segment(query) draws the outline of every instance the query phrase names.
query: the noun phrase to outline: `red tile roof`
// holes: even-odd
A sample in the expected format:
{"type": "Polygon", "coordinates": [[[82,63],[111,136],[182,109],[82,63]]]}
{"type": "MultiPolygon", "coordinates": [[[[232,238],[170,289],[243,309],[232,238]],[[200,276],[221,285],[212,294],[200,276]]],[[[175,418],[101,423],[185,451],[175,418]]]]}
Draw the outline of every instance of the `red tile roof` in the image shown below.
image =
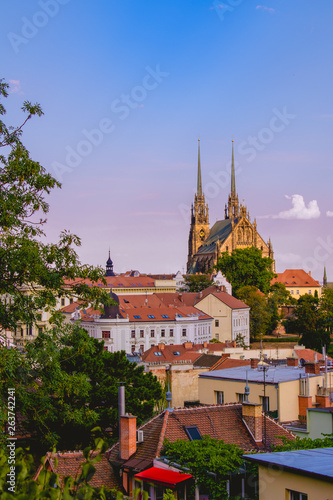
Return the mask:
{"type": "Polygon", "coordinates": [[[272,285],[277,282],[285,284],[288,287],[292,286],[305,287],[320,287],[319,282],[315,280],[307,273],[302,269],[288,269],[281,273],[277,273],[277,277],[272,279],[271,284],[272,285]]]}
{"type": "Polygon", "coordinates": [[[250,360],[233,359],[229,357],[224,357],[218,361],[213,365],[209,371],[232,368],[240,366],[244,366],[252,364],[250,360]]]}
{"type": "MultiPolygon", "coordinates": [[[[126,461],[118,461],[119,442],[110,449],[109,458],[112,464],[120,464],[138,471],[143,470],[153,465],[153,460],[161,455],[164,439],[174,442],[179,439],[190,440],[185,430],[185,426],[196,426],[202,435],[208,435],[213,438],[223,440],[229,444],[237,444],[247,453],[263,449],[263,444],[255,442],[242,418],[242,404],[236,404],[225,405],[203,406],[192,408],[180,408],[170,411],[166,410],[139,428],[143,431],[143,442],[138,444],[137,451],[126,461]]],[[[291,439],[295,439],[294,435],[269,417],[262,415],[266,420],[266,438],[267,446],[282,444],[281,435],[291,439]]]]}
{"type": "Polygon", "coordinates": [[[160,344],[156,345],[145,351],[142,355],[142,362],[170,362],[184,360],[190,360],[193,362],[201,356],[204,351],[205,354],[207,350],[210,355],[214,352],[221,352],[231,344],[227,343],[213,343],[195,344],[191,342],[185,342],[184,344],[170,345],[160,344]],[[174,354],[175,352],[180,354],[174,354]],[[158,355],[154,354],[158,352],[158,355]]]}
{"type": "MultiPolygon", "coordinates": [[[[295,354],[297,355],[298,359],[302,359],[302,358],[307,362],[315,362],[315,358],[318,361],[323,360],[323,355],[311,349],[306,348],[304,349],[294,349],[295,354]]],[[[333,361],[332,357],[327,356],[327,359],[333,361]]]]}
{"type": "Polygon", "coordinates": [[[128,288],[155,287],[155,281],[153,278],[145,276],[140,276],[136,277],[130,276],[111,276],[103,278],[106,280],[106,286],[102,281],[94,282],[88,279],[84,279],[76,278],[73,280],[68,279],[64,280],[65,285],[70,286],[75,284],[84,283],[90,286],[96,286],[104,288],[128,288]]]}
{"type": "Polygon", "coordinates": [[[165,303],[169,303],[177,305],[180,303],[193,306],[197,305],[202,300],[211,294],[215,296],[219,300],[232,309],[237,309],[250,308],[245,303],[237,299],[231,295],[217,287],[211,286],[200,292],[196,293],[183,292],[185,293],[157,293],[156,295],[165,303]]]}
{"type": "MultiPolygon", "coordinates": [[[[55,452],[57,453],[49,452],[46,455],[46,467],[56,473],[60,475],[60,483],[62,483],[65,476],[70,476],[77,480],[82,470],[82,466],[86,461],[82,451],[75,451],[73,452],[55,452]]],[[[105,486],[109,488],[115,488],[120,489],[119,483],[108,460],[108,455],[104,454],[101,460],[93,465],[97,470],[90,481],[88,481],[91,486],[98,487],[105,486]]],[[[36,480],[42,470],[42,466],[40,466],[35,476],[36,480]]],[[[97,452],[93,452],[92,457],[96,456],[97,452]]]]}

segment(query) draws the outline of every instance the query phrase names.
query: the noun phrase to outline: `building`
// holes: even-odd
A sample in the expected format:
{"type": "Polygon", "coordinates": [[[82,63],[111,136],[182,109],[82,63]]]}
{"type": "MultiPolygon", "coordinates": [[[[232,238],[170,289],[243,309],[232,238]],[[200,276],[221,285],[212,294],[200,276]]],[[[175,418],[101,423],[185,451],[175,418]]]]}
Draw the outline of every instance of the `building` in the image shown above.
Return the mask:
{"type": "Polygon", "coordinates": [[[81,310],[79,303],[73,303],[61,310],[68,322],[81,319],[81,326],[87,330],[90,336],[97,339],[104,340],[106,350],[113,352],[123,350],[129,354],[140,351],[142,353],[151,347],[161,343],[169,345],[180,344],[186,342],[199,343],[208,342],[211,338],[212,318],[195,307],[183,303],[179,304],[163,303],[163,294],[141,295],[118,295],[110,293],[116,305],[104,307],[104,314],[91,308],[81,310]]]}
{"type": "Polygon", "coordinates": [[[290,430],[297,436],[301,438],[319,439],[323,439],[325,434],[333,434],[333,409],[332,398],[329,398],[328,402],[329,406],[327,407],[311,408],[307,408],[306,422],[295,422],[287,426],[286,427],[290,430]]]}
{"type": "MultiPolygon", "coordinates": [[[[120,443],[116,443],[108,452],[109,461],[113,465],[114,473],[121,477],[124,490],[129,496],[135,487],[139,487],[148,492],[151,499],[163,498],[163,490],[169,488],[184,495],[185,485],[181,483],[192,478],[177,476],[177,480],[170,476],[170,470],[176,473],[175,467],[171,468],[162,458],[163,442],[167,438],[171,443],[179,439],[186,440],[201,439],[205,434],[215,439],[220,439],[229,444],[237,444],[247,453],[269,449],[274,445],[282,444],[281,435],[292,440],[295,436],[269,417],[263,415],[258,405],[247,404],[219,405],[165,410],[136,430],[136,417],[127,415],[121,416],[121,430],[120,443]],[[266,431],[266,442],[264,438],[264,427],[266,431]]],[[[230,477],[229,482],[230,493],[235,497],[245,491],[245,476],[230,477]]],[[[200,498],[198,490],[196,498],[200,498]]]]}
{"type": "Polygon", "coordinates": [[[242,366],[228,369],[211,371],[199,375],[199,399],[202,404],[213,404],[219,402],[229,403],[245,401],[245,387],[249,386],[251,402],[262,405],[263,409],[281,422],[290,422],[300,420],[304,422],[306,418],[306,409],[313,406],[325,407],[330,406],[329,399],[329,392],[333,382],[333,372],[329,371],[326,375],[320,369],[321,365],[317,363],[305,363],[304,367],[298,367],[298,359],[289,357],[288,362],[289,366],[273,366],[260,364],[258,359],[251,359],[251,367],[242,366]]]}
{"type": "MultiPolygon", "coordinates": [[[[269,257],[273,259],[273,250],[270,240],[267,244],[258,233],[256,220],[252,223],[245,204],[240,204],[236,190],[234,158],[234,149],[232,143],[231,189],[225,211],[224,220],[218,220],[210,229],[209,224],[209,210],[205,200],[205,196],[202,187],[201,169],[200,148],[200,140],[198,143],[198,159],[197,190],[191,210],[191,220],[188,244],[188,250],[187,271],[190,273],[204,273],[213,268],[219,258],[223,252],[232,252],[238,248],[255,247],[260,249],[264,257],[269,257]]],[[[274,259],[273,261],[273,272],[274,270],[274,259]]]]}
{"type": "Polygon", "coordinates": [[[278,282],[284,284],[286,288],[294,298],[298,299],[301,296],[306,295],[310,295],[314,296],[317,294],[319,298],[321,295],[321,286],[318,281],[314,280],[311,275],[311,271],[308,273],[301,269],[288,269],[281,273],[277,273],[277,277],[273,278],[271,285],[278,282]]]}
{"type": "Polygon", "coordinates": [[[251,455],[243,455],[246,460],[259,466],[259,500],[333,500],[333,448],[321,448],[319,449],[312,449],[251,455]]]}

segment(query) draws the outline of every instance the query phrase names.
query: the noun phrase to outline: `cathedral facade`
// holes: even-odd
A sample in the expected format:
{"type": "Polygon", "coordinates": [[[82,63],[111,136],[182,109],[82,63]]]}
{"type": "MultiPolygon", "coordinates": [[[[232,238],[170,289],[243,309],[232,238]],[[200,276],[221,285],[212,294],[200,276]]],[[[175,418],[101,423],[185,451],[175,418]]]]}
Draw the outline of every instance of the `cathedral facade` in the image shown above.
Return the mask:
{"type": "Polygon", "coordinates": [[[224,219],[216,222],[210,230],[209,225],[209,213],[202,187],[200,149],[200,139],[198,145],[198,157],[197,190],[191,209],[191,222],[189,235],[187,269],[188,274],[201,273],[206,273],[216,265],[218,259],[223,252],[232,252],[237,248],[255,247],[261,250],[263,257],[269,257],[273,259],[273,272],[275,267],[271,242],[266,243],[257,231],[257,224],[255,219],[251,222],[249,213],[245,205],[240,204],[236,190],[234,159],[234,147],[232,143],[231,182],[231,189],[225,209],[224,219]]]}

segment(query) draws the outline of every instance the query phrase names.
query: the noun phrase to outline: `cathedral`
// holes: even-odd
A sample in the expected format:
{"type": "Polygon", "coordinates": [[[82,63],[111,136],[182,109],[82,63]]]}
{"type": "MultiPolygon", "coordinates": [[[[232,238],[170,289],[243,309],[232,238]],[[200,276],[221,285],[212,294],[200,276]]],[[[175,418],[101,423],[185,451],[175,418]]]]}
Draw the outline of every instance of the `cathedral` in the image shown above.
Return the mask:
{"type": "Polygon", "coordinates": [[[200,151],[200,139],[198,142],[198,157],[197,190],[191,209],[191,221],[189,237],[188,251],[187,272],[191,274],[198,273],[204,273],[213,268],[219,258],[223,252],[231,252],[238,248],[254,247],[259,248],[262,252],[263,257],[269,257],[273,259],[273,272],[275,267],[271,242],[266,243],[258,233],[256,219],[251,223],[250,217],[245,204],[240,204],[236,190],[234,159],[234,146],[232,142],[231,183],[231,189],[225,209],[224,219],[216,222],[210,230],[209,225],[209,213],[202,187],[200,151]]]}

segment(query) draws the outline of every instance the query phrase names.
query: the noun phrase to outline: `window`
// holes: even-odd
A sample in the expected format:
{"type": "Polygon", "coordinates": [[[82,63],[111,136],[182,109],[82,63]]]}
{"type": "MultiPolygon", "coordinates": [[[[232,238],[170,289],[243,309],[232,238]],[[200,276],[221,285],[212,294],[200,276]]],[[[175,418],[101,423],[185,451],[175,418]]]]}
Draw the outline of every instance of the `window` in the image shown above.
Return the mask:
{"type": "Polygon", "coordinates": [[[173,337],[174,335],[174,330],[172,329],[170,329],[169,332],[170,337],[173,337]]]}
{"type": "Polygon", "coordinates": [[[216,340],[219,340],[219,334],[216,334],[215,336],[216,340]]]}
{"type": "Polygon", "coordinates": [[[294,294],[294,290],[290,290],[290,294],[293,295],[294,294]]]}
{"type": "Polygon", "coordinates": [[[162,354],[160,351],[156,351],[158,352],[154,352],[155,357],[156,356],[160,356],[161,358],[162,354]]]}
{"type": "Polygon", "coordinates": [[[269,397],[267,396],[260,396],[260,400],[262,407],[263,412],[268,412],[269,410],[269,397]]]}
{"type": "Polygon", "coordinates": [[[178,356],[180,355],[180,352],[179,351],[175,351],[174,350],[173,355],[178,356]]]}
{"type": "Polygon", "coordinates": [[[141,319],[140,315],[134,315],[134,318],[137,319],[141,319]]]}
{"type": "Polygon", "coordinates": [[[155,331],[154,330],[150,330],[150,337],[154,337],[155,335],[155,331]]]}
{"type": "Polygon", "coordinates": [[[43,327],[38,327],[38,334],[42,334],[43,332],[43,327]]]}
{"type": "Polygon", "coordinates": [[[288,490],[286,491],[290,494],[289,495],[287,498],[290,500],[308,500],[308,495],[304,493],[299,492],[292,490],[288,490]]]}
{"type": "Polygon", "coordinates": [[[134,338],[135,340],[135,330],[131,330],[131,338],[133,339],[134,338]]]}
{"type": "Polygon", "coordinates": [[[238,402],[239,403],[243,403],[244,401],[244,394],[242,393],[236,393],[236,398],[238,402]]]}
{"type": "Polygon", "coordinates": [[[74,301],[74,299],[72,298],[70,298],[69,302],[71,305],[74,301]]]}
{"type": "Polygon", "coordinates": [[[140,338],[144,338],[144,330],[140,330],[140,338]]]}
{"type": "Polygon", "coordinates": [[[135,347],[134,343],[131,347],[131,349],[132,355],[135,351],[135,347]]]}
{"type": "Polygon", "coordinates": [[[61,306],[65,306],[65,300],[63,297],[61,300],[61,306]]]}
{"type": "Polygon", "coordinates": [[[169,316],[164,314],[162,314],[162,318],[169,318],[169,316]]]}
{"type": "Polygon", "coordinates": [[[215,320],[215,327],[219,327],[219,320],[215,320]]]}
{"type": "Polygon", "coordinates": [[[155,316],[153,315],[148,315],[148,318],[153,319],[155,319],[155,316]]]}
{"type": "Polygon", "coordinates": [[[182,331],[182,336],[186,336],[187,333],[186,328],[183,328],[182,331]]]}
{"type": "Polygon", "coordinates": [[[161,337],[165,337],[165,329],[161,329],[161,337]]]}
{"type": "Polygon", "coordinates": [[[200,432],[197,426],[185,426],[185,430],[190,440],[190,441],[197,440],[202,440],[202,437],[200,432]]]}
{"type": "Polygon", "coordinates": [[[144,345],[140,345],[140,349],[141,353],[144,353],[144,345]]]}
{"type": "Polygon", "coordinates": [[[104,348],[104,351],[108,351],[108,347],[106,345],[104,348]]]}
{"type": "Polygon", "coordinates": [[[110,338],[110,331],[102,331],[102,338],[110,338]]]}
{"type": "Polygon", "coordinates": [[[308,292],[309,295],[313,294],[312,293],[311,289],[309,289],[308,292]]]}
{"type": "Polygon", "coordinates": [[[216,404],[224,404],[224,392],[222,391],[215,391],[215,396],[216,404]]]}
{"type": "Polygon", "coordinates": [[[21,337],[23,337],[23,332],[24,332],[23,328],[21,328],[21,337]]]}
{"type": "Polygon", "coordinates": [[[296,294],[299,295],[299,290],[296,290],[296,294]]]}

